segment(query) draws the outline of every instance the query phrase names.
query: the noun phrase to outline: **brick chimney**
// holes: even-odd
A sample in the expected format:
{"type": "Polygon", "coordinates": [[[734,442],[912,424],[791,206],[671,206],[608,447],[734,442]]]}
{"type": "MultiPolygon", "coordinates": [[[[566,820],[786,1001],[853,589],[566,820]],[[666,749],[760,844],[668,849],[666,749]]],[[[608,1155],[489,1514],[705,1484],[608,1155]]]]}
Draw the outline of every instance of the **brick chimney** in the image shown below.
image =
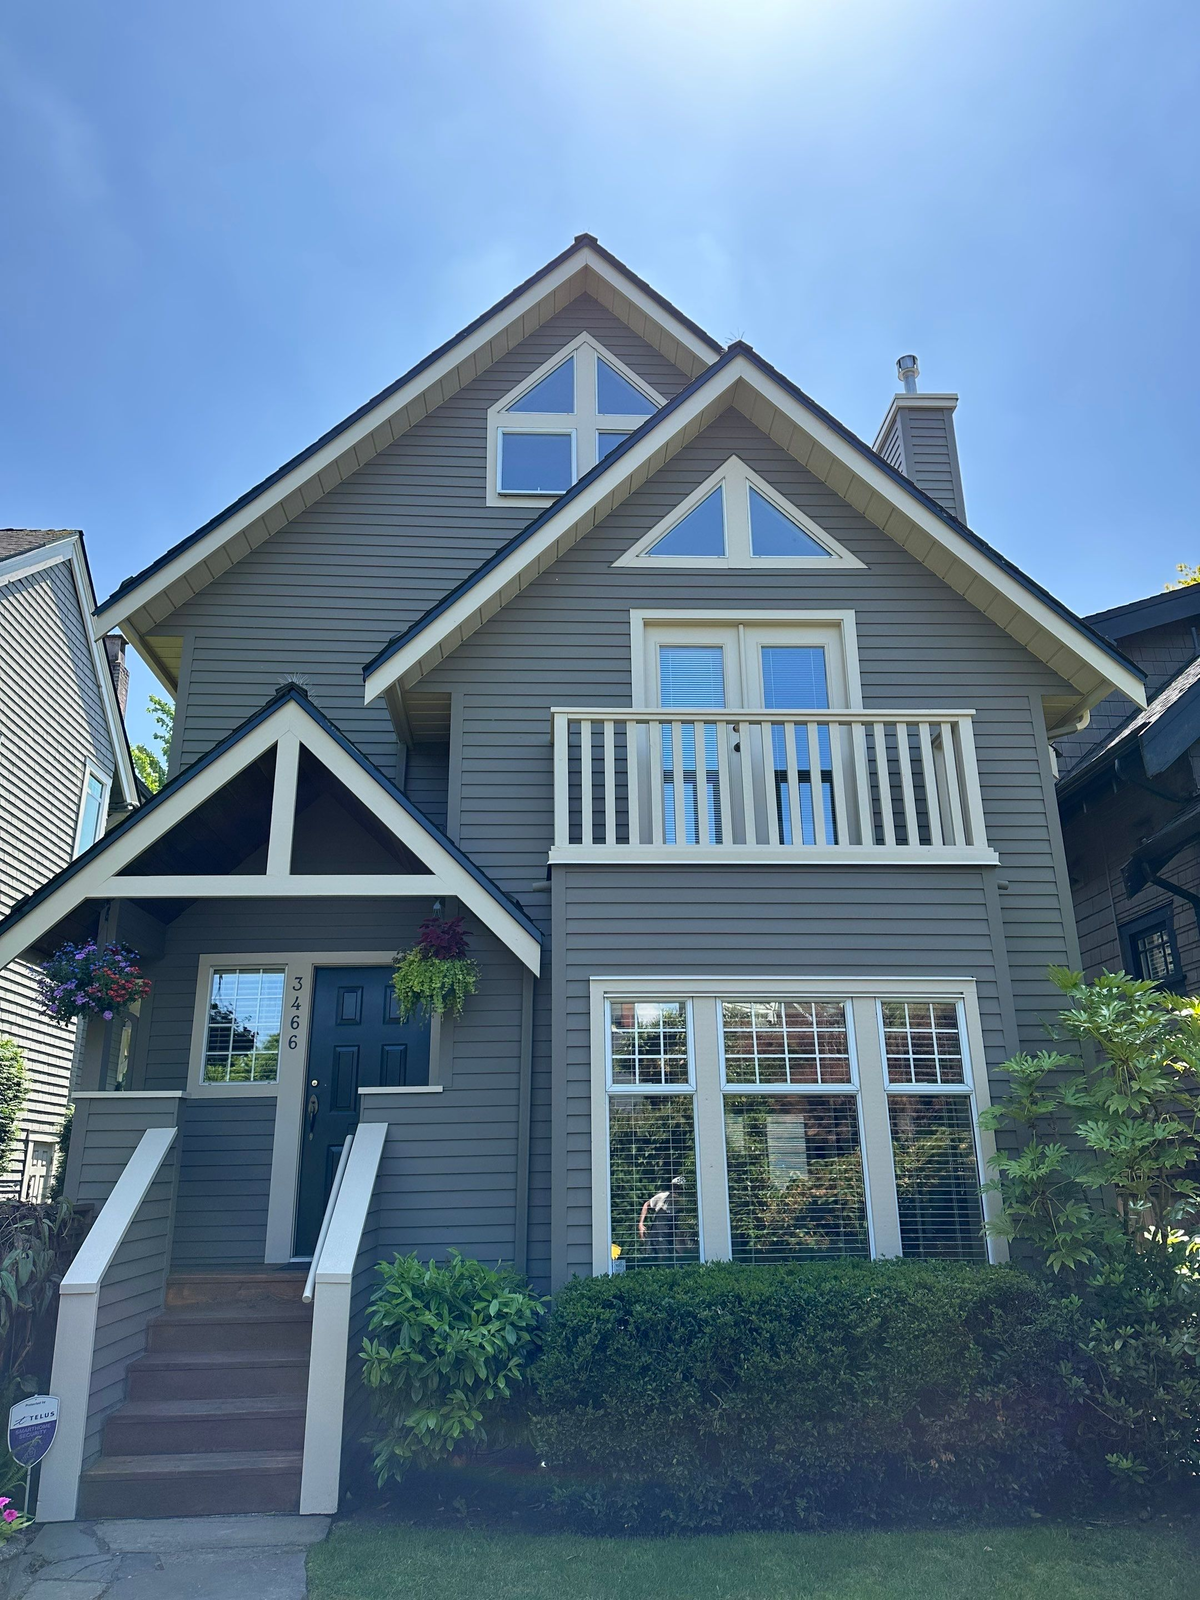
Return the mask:
{"type": "Polygon", "coordinates": [[[904,389],[894,397],[874,443],[875,451],[938,502],[958,520],[965,523],[966,517],[953,416],[959,397],[955,394],[924,394],[917,391],[918,362],[913,354],[898,359],[896,368],[904,389]]]}
{"type": "Polygon", "coordinates": [[[126,640],[118,633],[114,632],[105,635],[103,641],[109,668],[122,718],[126,714],[129,680],[129,672],[125,662],[126,640]]]}

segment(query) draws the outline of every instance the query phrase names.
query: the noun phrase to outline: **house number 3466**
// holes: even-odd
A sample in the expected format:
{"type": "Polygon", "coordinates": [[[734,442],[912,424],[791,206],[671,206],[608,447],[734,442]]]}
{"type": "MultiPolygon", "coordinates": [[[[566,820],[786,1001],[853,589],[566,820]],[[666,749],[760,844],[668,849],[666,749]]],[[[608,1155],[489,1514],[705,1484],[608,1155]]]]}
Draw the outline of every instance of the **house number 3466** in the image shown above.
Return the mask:
{"type": "Polygon", "coordinates": [[[302,1018],[302,997],[305,981],[303,977],[295,976],[291,981],[292,998],[289,1007],[289,1016],[287,1046],[290,1050],[298,1049],[302,1018]]]}

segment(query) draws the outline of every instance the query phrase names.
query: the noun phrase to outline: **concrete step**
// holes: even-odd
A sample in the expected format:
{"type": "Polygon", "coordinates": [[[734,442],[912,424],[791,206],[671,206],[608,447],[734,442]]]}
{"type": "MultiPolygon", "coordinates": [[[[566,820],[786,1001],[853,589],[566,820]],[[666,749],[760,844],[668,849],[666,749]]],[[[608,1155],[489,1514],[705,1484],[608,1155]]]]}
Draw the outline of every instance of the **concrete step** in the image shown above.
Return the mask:
{"type": "Polygon", "coordinates": [[[247,1350],[290,1352],[308,1351],[311,1334],[311,1307],[281,1301],[273,1306],[234,1303],[220,1308],[205,1306],[199,1308],[169,1309],[155,1318],[149,1327],[148,1348],[155,1352],[191,1352],[247,1350]]]}
{"type": "Polygon", "coordinates": [[[266,1395],[305,1395],[308,1386],[308,1352],[236,1351],[152,1351],[134,1361],[129,1368],[127,1398],[135,1401],[236,1398],[266,1395]]]}
{"type": "Polygon", "coordinates": [[[165,1302],[167,1309],[196,1309],[206,1306],[225,1308],[233,1304],[270,1305],[281,1301],[300,1303],[308,1268],[297,1268],[288,1267],[205,1271],[175,1272],[170,1275],[166,1287],[165,1302]]]}
{"type": "Polygon", "coordinates": [[[127,1401],[106,1419],[102,1444],[106,1457],[235,1451],[249,1444],[264,1451],[293,1451],[303,1449],[306,1403],[302,1395],[261,1395],[229,1398],[127,1401]]]}
{"type": "Polygon", "coordinates": [[[78,1514],[81,1519],[108,1517],[157,1517],[269,1512],[294,1513],[298,1511],[302,1452],[257,1450],[103,1457],[82,1474],[78,1514]]]}

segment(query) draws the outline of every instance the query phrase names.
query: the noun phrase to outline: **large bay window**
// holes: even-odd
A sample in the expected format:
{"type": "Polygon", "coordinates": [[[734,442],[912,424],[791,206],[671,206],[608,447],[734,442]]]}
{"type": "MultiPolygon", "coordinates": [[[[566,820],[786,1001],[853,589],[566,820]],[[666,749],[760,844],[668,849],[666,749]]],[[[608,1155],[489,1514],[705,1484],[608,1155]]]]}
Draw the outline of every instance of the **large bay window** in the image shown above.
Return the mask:
{"type": "Polygon", "coordinates": [[[596,1200],[593,1231],[596,1271],[721,1258],[750,1263],[896,1255],[989,1260],[980,1187],[990,1140],[977,1132],[977,1111],[986,1102],[980,1038],[973,986],[961,979],[957,991],[892,980],[764,985],[752,993],[743,982],[655,983],[649,980],[595,981],[594,1041],[604,1068],[593,1087],[596,1200]]]}

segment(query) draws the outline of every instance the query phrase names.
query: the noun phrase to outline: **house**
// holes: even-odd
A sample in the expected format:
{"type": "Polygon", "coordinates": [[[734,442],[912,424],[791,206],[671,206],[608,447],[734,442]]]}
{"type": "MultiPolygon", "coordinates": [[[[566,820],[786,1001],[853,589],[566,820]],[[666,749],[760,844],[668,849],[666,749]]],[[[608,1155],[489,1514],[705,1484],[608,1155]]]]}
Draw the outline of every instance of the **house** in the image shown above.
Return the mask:
{"type": "MultiPolygon", "coordinates": [[[[95,600],[81,533],[71,530],[0,529],[0,915],[7,915],[18,902],[103,835],[110,819],[123,816],[138,800],[122,719],[127,678],[122,637],[96,638],[91,626],[95,600]]],[[[36,1005],[36,972],[27,960],[15,960],[0,971],[0,1035],[15,1039],[25,1055],[28,1087],[19,1143],[6,1170],[0,1170],[0,1196],[39,1200],[48,1188],[68,1100],[76,1029],[48,1021],[36,1005]]]]}
{"type": "Polygon", "coordinates": [[[1058,792],[1084,970],[1090,975],[1117,970],[1193,995],[1200,987],[1200,635],[1200,586],[1187,586],[1108,610],[1086,619],[1145,671],[1149,702],[1143,709],[1117,691],[1095,709],[1087,725],[1058,744],[1060,771],[1058,792]]]}
{"type": "Polygon", "coordinates": [[[115,1029],[89,1029],[79,1068],[68,1192],[103,1208],[63,1287],[53,1384],[64,1414],[40,1487],[39,1515],[337,1507],[343,1446],[364,1428],[356,1354],[377,1259],[398,1250],[510,1260],[544,1291],[571,1277],[702,1258],[758,1262],[835,1255],[1002,1257],[984,1233],[979,1184],[990,1141],[975,1125],[999,1063],[1039,1044],[1056,996],[1046,966],[1077,958],[1049,741],[1114,691],[1144,701],[1138,668],[966,527],[950,395],[918,393],[912,358],[873,447],[864,443],[743,342],[724,348],[586,234],[496,306],[97,607],[96,633],[118,628],[178,699],[168,784],[0,924],[0,961],[27,957],[83,930],[134,945],[152,982],[118,1093],[115,1029]],[[393,959],[435,913],[464,917],[480,979],[461,1016],[417,1024],[398,1015],[388,977],[393,959]]]}

